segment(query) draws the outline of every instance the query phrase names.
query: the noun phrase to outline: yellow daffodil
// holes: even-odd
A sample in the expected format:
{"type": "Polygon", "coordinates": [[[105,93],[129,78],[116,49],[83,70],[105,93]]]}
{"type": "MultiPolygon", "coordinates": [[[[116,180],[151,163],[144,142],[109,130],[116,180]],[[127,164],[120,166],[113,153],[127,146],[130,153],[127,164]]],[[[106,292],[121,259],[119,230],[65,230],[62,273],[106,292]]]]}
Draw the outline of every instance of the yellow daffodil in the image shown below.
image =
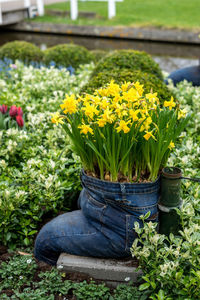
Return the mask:
{"type": "Polygon", "coordinates": [[[123,92],[123,99],[128,102],[136,102],[140,96],[138,92],[135,88],[131,87],[133,88],[130,88],[127,92],[123,92]]]}
{"type": "Polygon", "coordinates": [[[85,103],[87,104],[83,107],[82,108],[82,109],[87,117],[88,117],[92,120],[94,116],[94,115],[98,115],[99,113],[99,112],[96,108],[95,106],[89,104],[89,103],[85,103]]]}
{"type": "Polygon", "coordinates": [[[131,83],[132,82],[125,82],[125,83],[121,85],[121,88],[123,92],[126,92],[129,87],[130,87],[131,83]]]}
{"type": "Polygon", "coordinates": [[[51,114],[52,118],[51,119],[52,123],[56,124],[57,125],[60,123],[61,124],[65,123],[62,121],[63,117],[58,113],[60,112],[55,112],[57,113],[53,113],[51,114]]]}
{"type": "Polygon", "coordinates": [[[114,79],[113,81],[112,79],[107,87],[107,95],[109,96],[113,96],[117,95],[120,91],[120,89],[119,85],[114,82],[114,79]]]}
{"type": "Polygon", "coordinates": [[[105,119],[99,119],[95,122],[97,123],[99,127],[104,127],[107,122],[105,119]]]}
{"type": "Polygon", "coordinates": [[[146,138],[144,139],[148,141],[151,137],[156,141],[156,139],[154,135],[153,136],[152,131],[148,132],[150,131],[145,131],[146,134],[142,137],[146,138]]]}
{"type": "Polygon", "coordinates": [[[93,134],[93,129],[88,125],[84,124],[77,127],[82,130],[80,132],[86,135],[88,132],[92,134],[93,134]]]}
{"type": "Polygon", "coordinates": [[[157,93],[149,93],[145,95],[146,99],[147,99],[151,102],[155,103],[159,103],[159,98],[157,97],[157,93]]]}
{"type": "Polygon", "coordinates": [[[133,122],[134,122],[138,121],[139,117],[138,119],[138,116],[137,116],[140,111],[141,110],[136,110],[130,109],[129,112],[130,117],[131,117],[133,122]]]}
{"type": "Polygon", "coordinates": [[[171,141],[168,147],[171,151],[175,146],[175,144],[171,141]]]}
{"type": "Polygon", "coordinates": [[[131,122],[130,121],[126,122],[123,120],[121,120],[118,127],[116,129],[117,132],[124,131],[122,132],[127,133],[131,130],[130,129],[127,125],[131,122]]]}
{"type": "Polygon", "coordinates": [[[170,110],[177,105],[176,104],[174,101],[173,95],[172,97],[171,95],[171,100],[169,101],[164,101],[164,107],[169,107],[169,111],[170,110]]]}
{"type": "Polygon", "coordinates": [[[142,86],[138,81],[135,83],[134,82],[134,86],[141,97],[143,94],[143,90],[144,92],[143,88],[143,84],[142,86]]]}
{"type": "Polygon", "coordinates": [[[75,98],[75,95],[73,94],[70,96],[66,95],[66,99],[62,102],[64,103],[60,105],[61,108],[65,114],[69,113],[70,114],[75,113],[77,110],[77,106],[78,102],[75,98]]]}
{"type": "Polygon", "coordinates": [[[179,110],[178,113],[178,120],[185,117],[187,113],[187,110],[184,108],[183,110],[179,110]]]}
{"type": "Polygon", "coordinates": [[[112,111],[113,110],[109,110],[109,108],[107,108],[102,115],[102,119],[107,122],[110,123],[111,123],[115,120],[115,116],[112,111]]]}
{"type": "Polygon", "coordinates": [[[101,102],[100,103],[100,107],[104,110],[109,106],[109,102],[107,98],[103,98],[101,102]]]}

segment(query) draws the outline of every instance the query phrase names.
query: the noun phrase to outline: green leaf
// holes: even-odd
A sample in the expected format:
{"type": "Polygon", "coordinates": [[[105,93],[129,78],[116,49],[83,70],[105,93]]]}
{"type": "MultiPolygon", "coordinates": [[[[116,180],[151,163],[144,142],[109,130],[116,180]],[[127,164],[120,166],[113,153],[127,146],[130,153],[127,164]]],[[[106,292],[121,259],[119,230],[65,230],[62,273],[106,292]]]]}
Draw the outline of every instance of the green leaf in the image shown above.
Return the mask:
{"type": "Polygon", "coordinates": [[[28,238],[27,237],[24,239],[24,243],[27,247],[30,243],[30,242],[28,238]]]}
{"type": "Polygon", "coordinates": [[[11,233],[9,231],[6,235],[6,241],[9,241],[11,237],[11,233]]]}
{"type": "Polygon", "coordinates": [[[151,286],[150,285],[149,283],[145,283],[139,286],[139,290],[142,291],[147,289],[151,286]]]}
{"type": "Polygon", "coordinates": [[[165,298],[164,291],[163,290],[159,290],[158,295],[158,300],[164,300],[165,298]]]}

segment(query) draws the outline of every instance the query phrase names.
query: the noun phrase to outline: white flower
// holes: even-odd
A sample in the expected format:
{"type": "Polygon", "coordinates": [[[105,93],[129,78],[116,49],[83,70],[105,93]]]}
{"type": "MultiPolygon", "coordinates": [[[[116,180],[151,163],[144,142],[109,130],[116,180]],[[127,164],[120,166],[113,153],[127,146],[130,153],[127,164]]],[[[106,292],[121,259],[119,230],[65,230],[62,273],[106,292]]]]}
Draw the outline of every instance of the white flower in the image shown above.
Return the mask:
{"type": "Polygon", "coordinates": [[[32,261],[32,259],[28,259],[27,262],[27,264],[30,264],[32,261]]]}

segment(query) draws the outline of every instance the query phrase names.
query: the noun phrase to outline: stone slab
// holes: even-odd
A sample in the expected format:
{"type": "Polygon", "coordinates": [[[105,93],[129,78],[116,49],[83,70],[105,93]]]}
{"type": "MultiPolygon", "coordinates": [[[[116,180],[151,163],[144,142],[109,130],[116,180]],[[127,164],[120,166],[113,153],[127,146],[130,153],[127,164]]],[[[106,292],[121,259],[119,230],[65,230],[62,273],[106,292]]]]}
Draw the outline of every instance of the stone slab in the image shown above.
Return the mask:
{"type": "Polygon", "coordinates": [[[115,286],[121,283],[128,283],[129,281],[136,282],[138,276],[142,274],[141,271],[136,271],[136,262],[132,259],[121,260],[109,259],[103,259],[90,257],[86,257],[71,255],[64,253],[62,253],[59,258],[57,264],[57,268],[62,271],[71,273],[72,272],[76,272],[84,274],[93,278],[94,279],[106,282],[108,284],[115,286]]]}
{"type": "Polygon", "coordinates": [[[116,38],[118,39],[141,40],[164,42],[172,42],[190,44],[200,44],[200,31],[189,31],[185,30],[171,29],[148,27],[130,27],[110,26],[112,27],[104,26],[84,26],[61,24],[57,24],[38,22],[25,22],[25,21],[9,27],[9,28],[15,31],[28,32],[49,33],[66,35],[70,35],[90,37],[116,38]]]}

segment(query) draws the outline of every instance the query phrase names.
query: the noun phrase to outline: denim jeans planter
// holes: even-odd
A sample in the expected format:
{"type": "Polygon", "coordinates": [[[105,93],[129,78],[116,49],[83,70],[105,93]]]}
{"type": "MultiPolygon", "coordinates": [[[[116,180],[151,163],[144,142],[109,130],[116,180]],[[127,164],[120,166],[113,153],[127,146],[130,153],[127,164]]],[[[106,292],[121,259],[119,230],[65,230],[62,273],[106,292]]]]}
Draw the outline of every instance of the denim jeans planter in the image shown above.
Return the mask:
{"type": "Polygon", "coordinates": [[[142,225],[139,217],[150,211],[151,213],[148,221],[158,221],[157,203],[159,198],[160,188],[160,180],[150,183],[117,183],[104,181],[88,176],[82,170],[81,178],[83,189],[79,197],[80,209],[72,212],[66,213],[57,217],[45,225],[38,234],[35,244],[35,257],[50,264],[55,265],[60,254],[64,252],[75,255],[108,258],[122,258],[130,256],[130,248],[136,236],[134,229],[134,222],[138,222],[142,225]]]}

